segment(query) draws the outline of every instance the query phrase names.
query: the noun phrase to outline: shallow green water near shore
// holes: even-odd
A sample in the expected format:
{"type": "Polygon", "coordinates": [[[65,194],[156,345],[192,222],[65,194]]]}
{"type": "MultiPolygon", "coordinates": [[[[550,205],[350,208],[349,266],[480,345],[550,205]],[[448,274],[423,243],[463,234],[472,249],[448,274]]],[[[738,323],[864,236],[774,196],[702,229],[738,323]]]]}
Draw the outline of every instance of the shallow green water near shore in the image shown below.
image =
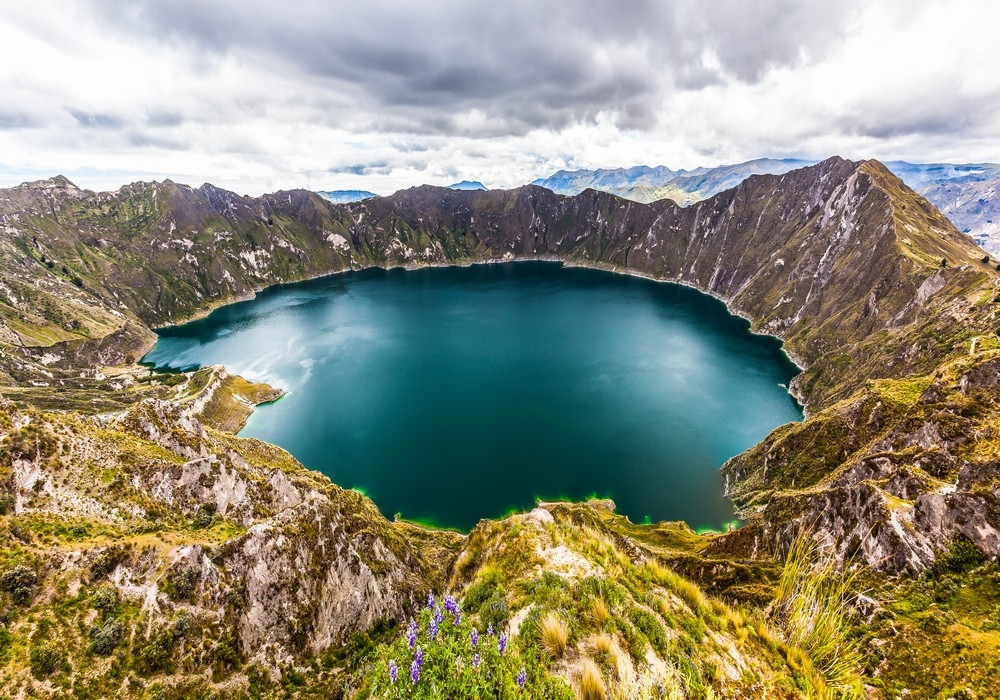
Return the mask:
{"type": "Polygon", "coordinates": [[[362,489],[387,514],[465,529],[481,518],[532,508],[535,499],[610,497],[631,520],[685,520],[694,527],[720,527],[734,518],[718,469],[725,460],[756,443],[778,424],[801,419],[801,409],[783,387],[797,371],[775,339],[751,335],[747,321],[731,316],[720,301],[681,286],[550,263],[532,262],[409,271],[368,270],[271,288],[254,300],[221,308],[203,319],[164,331],[145,361],[162,368],[185,369],[211,364],[288,390],[286,398],[256,410],[241,434],[280,444],[308,467],[324,472],[337,484],[362,489]]]}

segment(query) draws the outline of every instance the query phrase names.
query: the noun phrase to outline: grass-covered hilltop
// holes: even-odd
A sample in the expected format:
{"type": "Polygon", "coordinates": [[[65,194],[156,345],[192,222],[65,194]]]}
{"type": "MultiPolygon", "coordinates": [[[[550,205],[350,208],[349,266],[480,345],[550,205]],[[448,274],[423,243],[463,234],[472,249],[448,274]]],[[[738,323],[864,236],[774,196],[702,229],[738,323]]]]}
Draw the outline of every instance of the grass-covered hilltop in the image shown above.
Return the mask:
{"type": "Polygon", "coordinates": [[[110,194],[82,191],[60,177],[0,191],[0,695],[13,698],[367,698],[606,698],[991,697],[1000,671],[1000,266],[880,163],[832,159],[779,176],[761,175],[685,209],[666,199],[645,205],[591,190],[569,198],[535,186],[499,192],[421,187],[341,206],[302,190],[251,198],[207,186],[136,182],[110,194]],[[529,513],[480,522],[468,535],[387,521],[370,500],[306,469],[278,447],[234,436],[255,404],[275,398],[275,391],[214,368],[162,376],[136,364],[156,339],[151,329],[194,317],[273,284],[369,266],[414,266],[544,258],[680,282],[722,298],[758,331],[778,336],[803,370],[791,387],[809,411],[805,422],[784,426],[724,466],[727,489],[746,525],[726,534],[697,534],[682,523],[633,524],[606,501],[543,503],[529,513]]]}

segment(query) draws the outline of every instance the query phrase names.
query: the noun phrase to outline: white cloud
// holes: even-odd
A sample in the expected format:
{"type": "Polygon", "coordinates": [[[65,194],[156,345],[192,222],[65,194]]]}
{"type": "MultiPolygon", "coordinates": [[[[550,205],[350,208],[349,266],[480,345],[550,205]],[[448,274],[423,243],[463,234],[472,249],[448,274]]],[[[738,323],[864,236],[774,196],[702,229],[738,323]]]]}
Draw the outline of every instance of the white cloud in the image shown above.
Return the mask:
{"type": "Polygon", "coordinates": [[[231,0],[122,3],[7,4],[0,13],[0,186],[61,172],[92,188],[113,188],[129,180],[168,177],[193,184],[207,181],[242,192],[256,193],[284,188],[364,188],[383,193],[425,182],[444,185],[459,179],[479,179],[491,186],[514,187],[563,167],[612,167],[647,163],[689,168],[770,156],[881,158],[923,161],[1000,161],[1000,63],[991,34],[1000,19],[1000,7],[990,0],[842,3],[777,0],[749,4],[739,0],[561,3],[540,0],[488,5],[454,1],[282,4],[231,0]]]}

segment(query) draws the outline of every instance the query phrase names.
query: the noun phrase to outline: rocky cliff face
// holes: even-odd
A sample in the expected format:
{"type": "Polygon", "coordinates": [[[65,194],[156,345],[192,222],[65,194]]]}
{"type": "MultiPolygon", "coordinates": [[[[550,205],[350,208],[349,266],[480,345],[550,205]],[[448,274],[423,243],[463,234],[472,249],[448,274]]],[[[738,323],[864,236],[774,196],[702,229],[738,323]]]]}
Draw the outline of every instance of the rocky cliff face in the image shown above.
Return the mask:
{"type": "Polygon", "coordinates": [[[381,618],[399,618],[425,594],[436,577],[427,562],[363,495],[338,488],[319,475],[306,471],[279,448],[207,430],[188,412],[173,403],[148,400],[112,419],[64,417],[17,410],[4,404],[7,513],[21,523],[41,523],[56,517],[63,522],[87,522],[78,540],[89,544],[70,553],[56,548],[44,553],[47,564],[83,581],[107,575],[126,593],[138,599],[153,625],[180,613],[216,621],[208,632],[218,638],[224,618],[234,624],[242,655],[273,667],[326,648],[381,618]],[[95,575],[93,563],[111,554],[116,558],[95,575]],[[194,527],[188,541],[158,534],[182,531],[194,527]],[[127,545],[102,544],[95,530],[127,545]],[[144,546],[133,535],[150,532],[144,546]]]}
{"type": "Polygon", "coordinates": [[[768,548],[786,549],[799,528],[815,529],[842,561],[857,557],[877,569],[922,571],[958,537],[973,543],[982,552],[993,557],[1000,555],[1000,475],[997,445],[1000,354],[994,337],[972,355],[941,366],[934,374],[906,379],[873,381],[854,397],[821,412],[805,423],[786,426],[724,466],[730,493],[748,516],[756,521],[768,548]]]}

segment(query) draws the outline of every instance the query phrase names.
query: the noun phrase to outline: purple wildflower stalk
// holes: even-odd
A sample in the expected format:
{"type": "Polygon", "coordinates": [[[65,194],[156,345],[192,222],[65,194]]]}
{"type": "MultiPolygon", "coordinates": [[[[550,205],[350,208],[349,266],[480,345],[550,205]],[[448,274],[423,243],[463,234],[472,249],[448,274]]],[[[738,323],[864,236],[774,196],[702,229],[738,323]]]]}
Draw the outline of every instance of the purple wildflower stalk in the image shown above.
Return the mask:
{"type": "Polygon", "coordinates": [[[498,651],[501,656],[506,648],[507,640],[505,634],[501,632],[498,639],[498,651]]]}
{"type": "Polygon", "coordinates": [[[436,607],[433,619],[439,626],[443,620],[443,613],[440,607],[436,607]]]}
{"type": "Polygon", "coordinates": [[[436,618],[431,620],[429,628],[429,635],[431,640],[434,641],[438,633],[438,622],[436,618]]]}
{"type": "Polygon", "coordinates": [[[445,610],[454,615],[460,614],[459,613],[458,603],[454,596],[448,595],[445,598],[445,602],[444,604],[445,610]]]}
{"type": "Polygon", "coordinates": [[[395,684],[397,680],[398,668],[395,660],[390,660],[388,669],[390,678],[392,684],[395,684]]]}
{"type": "Polygon", "coordinates": [[[429,609],[433,609],[435,605],[435,598],[432,592],[428,594],[427,604],[427,608],[429,609]]]}
{"type": "Polygon", "coordinates": [[[472,662],[473,668],[477,668],[479,667],[481,658],[479,653],[475,653],[473,657],[472,662]]]}
{"type": "Polygon", "coordinates": [[[407,635],[407,639],[409,648],[412,649],[414,648],[416,642],[418,631],[418,626],[415,620],[411,619],[408,630],[407,635]]]}
{"type": "Polygon", "coordinates": [[[418,648],[415,655],[415,658],[410,668],[410,673],[411,679],[414,684],[419,680],[421,670],[423,663],[423,648],[418,648]]]}
{"type": "Polygon", "coordinates": [[[519,688],[523,688],[525,684],[526,680],[526,669],[523,665],[517,678],[517,683],[519,688]]]}
{"type": "Polygon", "coordinates": [[[478,645],[479,637],[479,633],[477,628],[473,628],[470,635],[471,639],[471,644],[474,649],[478,645]]]}
{"type": "Polygon", "coordinates": [[[456,628],[460,625],[462,618],[462,613],[458,612],[455,617],[453,624],[456,628]]]}

